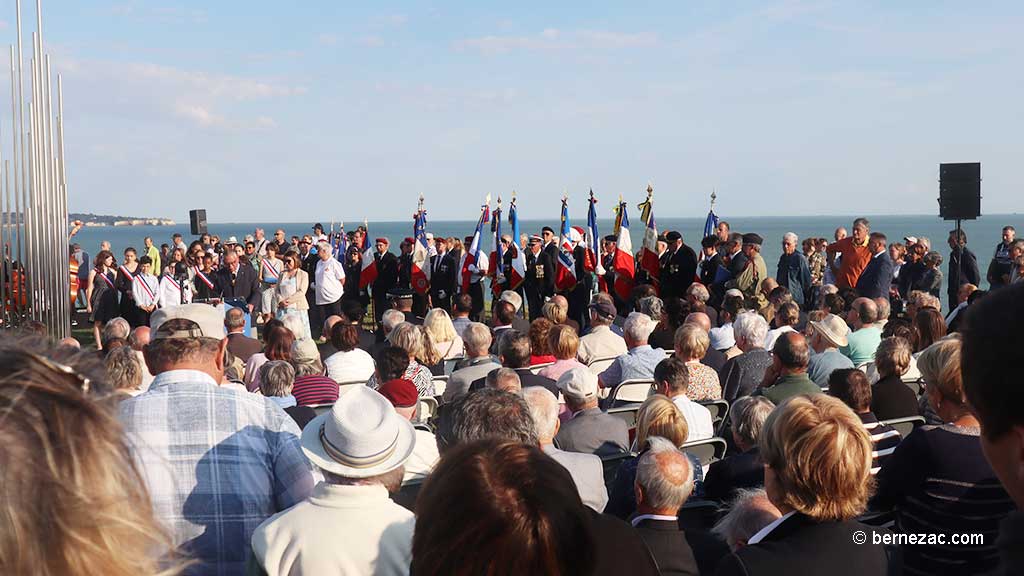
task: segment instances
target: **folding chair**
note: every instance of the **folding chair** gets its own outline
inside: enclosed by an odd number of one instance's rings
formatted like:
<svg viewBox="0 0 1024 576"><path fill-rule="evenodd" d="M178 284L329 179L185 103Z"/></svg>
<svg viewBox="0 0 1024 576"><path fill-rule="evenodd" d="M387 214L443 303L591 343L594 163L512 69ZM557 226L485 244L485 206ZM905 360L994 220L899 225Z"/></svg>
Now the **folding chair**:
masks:
<svg viewBox="0 0 1024 576"><path fill-rule="evenodd" d="M442 397L446 389L447 382L449 379L449 375L443 375L439 376L433 376L432 379L435 391L435 397Z"/></svg>
<svg viewBox="0 0 1024 576"><path fill-rule="evenodd" d="M544 368L553 364L553 362L549 362L547 363L543 363L529 366L528 368L534 375L538 374Z"/></svg>
<svg viewBox="0 0 1024 576"><path fill-rule="evenodd" d="M718 437L713 438L684 443L682 450L687 453L694 455L705 470L711 463L722 459L726 455L727 445L725 439Z"/></svg>
<svg viewBox="0 0 1024 576"><path fill-rule="evenodd" d="M697 403L708 408L711 414L713 422L713 428L717 433L721 433L720 429L725 422L729 411L730 406L729 402L723 399L718 400L700 401Z"/></svg>
<svg viewBox="0 0 1024 576"><path fill-rule="evenodd" d="M616 477L618 469L623 461L633 456L631 453L620 453L601 457L602 462L604 479L606 486L610 489Z"/></svg>
<svg viewBox="0 0 1024 576"><path fill-rule="evenodd" d="M636 427L638 413L641 403L630 403L608 409L607 413L623 420L627 423L628 428L632 430Z"/></svg>
<svg viewBox="0 0 1024 576"><path fill-rule="evenodd" d="M590 370L595 374L599 374L608 368L615 360L618 356L614 356L610 357L604 357L592 359L587 365Z"/></svg>
<svg viewBox="0 0 1024 576"><path fill-rule="evenodd" d="M882 421L880 423L891 427L898 431L904 439L918 427L926 423L925 418L921 416L910 416L912 417L907 417Z"/></svg>
<svg viewBox="0 0 1024 576"><path fill-rule="evenodd" d="M417 406L417 410L413 421L419 423L427 423L438 412L438 403L436 399L432 397L421 397Z"/></svg>
<svg viewBox="0 0 1024 576"><path fill-rule="evenodd" d="M425 479L419 478L403 483L398 492L391 495L393 501L410 511L415 512L415 505L417 497Z"/></svg>
<svg viewBox="0 0 1024 576"><path fill-rule="evenodd" d="M647 399L653 389L653 379L630 379L622 382L615 386L609 394L607 401L607 406L611 408L627 403L641 403Z"/></svg>

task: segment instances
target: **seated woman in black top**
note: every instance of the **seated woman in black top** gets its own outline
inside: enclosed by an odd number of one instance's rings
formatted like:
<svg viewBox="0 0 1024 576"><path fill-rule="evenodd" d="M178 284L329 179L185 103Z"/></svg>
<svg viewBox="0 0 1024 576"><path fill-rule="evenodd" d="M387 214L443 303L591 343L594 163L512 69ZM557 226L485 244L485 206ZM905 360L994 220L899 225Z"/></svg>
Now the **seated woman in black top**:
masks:
<svg viewBox="0 0 1024 576"><path fill-rule="evenodd" d="M783 515L747 540L747 544L722 560L715 571L718 576L765 574L778 575L827 574L831 576L856 576L887 573L888 559L884 545L874 543L876 529L853 520L865 510L871 484L869 472L872 459L872 443L859 418L838 399L821 394L793 396L778 406L767 419L760 438L760 450L765 466L765 488L769 499Z"/></svg>
<svg viewBox="0 0 1024 576"><path fill-rule="evenodd" d="M896 530L907 533L956 534L979 533L984 535L984 543L979 545L917 545L903 547L904 574L988 574L998 566L998 554L995 545L1001 520L1013 510L1013 504L986 460L981 448L979 423L968 409L961 379L959 338L950 337L933 344L918 357L918 366L926 383L929 402L946 424L941 426L923 426L907 436L877 474L878 488L871 507L880 510L896 510Z"/></svg>
<svg viewBox="0 0 1024 576"><path fill-rule="evenodd" d="M920 411L916 395L912 389L901 381L901 377L907 370L911 361L911 347L907 340L901 337L890 337L882 340L875 352L875 366L881 378L872 386L871 412L881 421L919 415Z"/></svg>
<svg viewBox="0 0 1024 576"><path fill-rule="evenodd" d="M676 296L663 301L663 310L659 318L655 318L659 323L648 339L648 343L653 347L672 350L674 346L674 336L677 329L682 326L691 310L690 304ZM660 299L654 298L660 303Z"/></svg>

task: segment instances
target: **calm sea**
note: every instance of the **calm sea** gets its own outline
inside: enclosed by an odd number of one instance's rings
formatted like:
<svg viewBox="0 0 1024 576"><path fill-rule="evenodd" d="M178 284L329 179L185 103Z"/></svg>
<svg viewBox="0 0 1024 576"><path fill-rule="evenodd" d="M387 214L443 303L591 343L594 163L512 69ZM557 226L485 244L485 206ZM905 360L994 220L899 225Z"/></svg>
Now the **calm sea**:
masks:
<svg viewBox="0 0 1024 576"><path fill-rule="evenodd" d="M780 253L782 235L791 230L802 239L808 236L831 238L836 227L843 226L850 229L853 216L782 217L759 217L731 218L721 215L737 232L756 232L766 238L762 253L773 276ZM172 234L181 233L188 243L192 238L188 224L171 226L108 227L85 228L73 239L94 256L102 239L110 241L116 256L129 246L142 247L144 237L151 236L156 244L170 243ZM908 235L930 238L933 246L948 260L949 250L945 239L955 223L943 221L937 216L878 216L869 217L872 229L884 232L892 243ZM995 245L1001 241L1001 228L1009 224L1024 233L1024 214L987 215L977 220L963 222L963 229L968 233L969 247L977 256L983 279ZM312 223L211 223L208 230L223 240L233 235L240 241L257 227L263 228L270 238L277 227L283 228L289 236L311 233ZM687 244L696 248L703 233L705 218L668 218L656 214L659 231L679 230ZM412 220L405 222L370 222L370 237L388 236L396 253L398 239L412 235ZM427 229L436 235L464 237L473 233L476 221L428 221ZM530 234L538 233L545 224L558 230L558 220L520 220L521 231ZM638 249L643 234L638 216L631 227L634 249ZM599 234L611 233L613 224L611 220L599 220ZM586 221L581 213L581 218L570 223L585 227ZM483 245L489 250L492 243L487 239ZM329 228L330 222L322 222ZM503 224L503 232L509 228Z"/></svg>

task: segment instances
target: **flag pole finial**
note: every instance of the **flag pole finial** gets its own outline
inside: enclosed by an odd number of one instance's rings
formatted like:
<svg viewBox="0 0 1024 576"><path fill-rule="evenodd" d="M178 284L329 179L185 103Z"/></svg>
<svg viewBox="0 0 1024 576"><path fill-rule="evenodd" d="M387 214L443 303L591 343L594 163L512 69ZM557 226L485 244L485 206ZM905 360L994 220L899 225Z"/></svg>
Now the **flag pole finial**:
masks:
<svg viewBox="0 0 1024 576"><path fill-rule="evenodd" d="M648 199L652 198L653 191L653 187L650 181L649 180L648 185L646 190Z"/></svg>
<svg viewBox="0 0 1024 576"><path fill-rule="evenodd" d="M715 188L713 188L713 190L710 196L711 202L711 207L713 210L717 197Z"/></svg>

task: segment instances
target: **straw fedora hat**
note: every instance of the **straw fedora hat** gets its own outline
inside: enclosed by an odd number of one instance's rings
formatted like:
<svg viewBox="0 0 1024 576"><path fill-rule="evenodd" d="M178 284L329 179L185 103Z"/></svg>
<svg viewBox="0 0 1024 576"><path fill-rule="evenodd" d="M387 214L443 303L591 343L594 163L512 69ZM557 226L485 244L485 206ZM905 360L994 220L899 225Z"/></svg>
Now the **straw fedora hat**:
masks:
<svg viewBox="0 0 1024 576"><path fill-rule="evenodd" d="M410 422L398 415L389 401L377 392L365 386L358 386L339 398L330 411L315 418L303 429L301 440L302 448L309 460L324 471L348 478L365 478L385 473L400 467L413 452L415 441L415 432Z"/></svg>
<svg viewBox="0 0 1024 576"><path fill-rule="evenodd" d="M833 314L830 314L820 321L811 321L810 323L814 330L820 333L824 338L828 340L837 347L842 347L848 345L848 340L847 336L848 328L845 322L839 317Z"/></svg>

